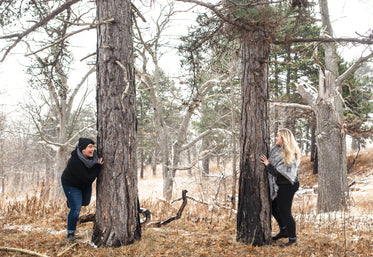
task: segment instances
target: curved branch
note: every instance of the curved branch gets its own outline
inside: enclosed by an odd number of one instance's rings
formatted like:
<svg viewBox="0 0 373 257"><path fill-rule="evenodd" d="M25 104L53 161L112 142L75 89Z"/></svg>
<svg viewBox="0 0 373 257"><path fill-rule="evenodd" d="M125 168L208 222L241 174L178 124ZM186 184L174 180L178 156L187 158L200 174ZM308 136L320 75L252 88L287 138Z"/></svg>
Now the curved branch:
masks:
<svg viewBox="0 0 373 257"><path fill-rule="evenodd" d="M196 159L191 162L188 166L182 167L176 167L166 166L170 169L177 170L188 170L194 167L199 161L203 159L213 151L210 150L204 150L206 151L202 151Z"/></svg>
<svg viewBox="0 0 373 257"><path fill-rule="evenodd" d="M202 133L197 137L189 143L181 147L180 150L183 151L188 149L199 141L206 136L209 135L215 131L213 129L209 129L207 130Z"/></svg>
<svg viewBox="0 0 373 257"><path fill-rule="evenodd" d="M373 50L370 54L364 57L362 56L348 69L342 74L337 78L336 85L338 86L346 79L358 69L361 65L363 63L367 61L371 58L373 58Z"/></svg>
<svg viewBox="0 0 373 257"><path fill-rule="evenodd" d="M39 132L39 135L44 142L49 145L52 145L58 147L64 147L68 146L73 147L75 146L71 145L71 141L79 135L88 128L91 127L95 126L97 124L92 124L83 128L80 130L67 141L64 143L59 143L53 142L45 138L41 131L39 126L37 125L35 121L34 122Z"/></svg>
<svg viewBox="0 0 373 257"><path fill-rule="evenodd" d="M67 9L74 4L80 1L81 0L70 0L65 3L51 13L42 20L37 23L22 33L18 33L4 36L0 37L0 39L4 39L17 38L10 47L8 47L0 61L1 62L3 62L9 53L18 43L22 41L22 39L29 35L32 31L33 32L40 27L46 24L56 16Z"/></svg>
<svg viewBox="0 0 373 257"><path fill-rule="evenodd" d="M75 97L80 89L84 83L92 73L96 71L96 67L93 67L88 71L75 88L73 92L70 96L67 105L67 113L71 113L70 112L72 108L72 105L75 98Z"/></svg>
<svg viewBox="0 0 373 257"><path fill-rule="evenodd" d="M35 51L31 53L26 54L25 56L30 56L42 51L55 45L60 43L61 42L74 35L84 31L89 30L95 27L93 26L89 26L89 27L78 30L68 34L56 41L51 44L50 44Z"/></svg>
<svg viewBox="0 0 373 257"><path fill-rule="evenodd" d="M171 217L164 221L160 222L158 222L150 223L149 226L162 227L160 226L165 225L177 219L180 219L184 209L187 203L187 195L186 195L188 191L186 190L182 190L182 197L183 201L176 215Z"/></svg>

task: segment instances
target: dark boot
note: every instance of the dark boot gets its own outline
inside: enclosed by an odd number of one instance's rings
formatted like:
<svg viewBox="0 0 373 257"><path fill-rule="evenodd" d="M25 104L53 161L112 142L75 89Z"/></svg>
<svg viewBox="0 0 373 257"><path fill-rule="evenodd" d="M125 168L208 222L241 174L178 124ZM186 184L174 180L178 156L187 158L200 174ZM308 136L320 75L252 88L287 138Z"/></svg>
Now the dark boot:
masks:
<svg viewBox="0 0 373 257"><path fill-rule="evenodd" d="M76 239L74 233L69 233L67 236L67 241L70 243L72 243L76 241Z"/></svg>
<svg viewBox="0 0 373 257"><path fill-rule="evenodd" d="M295 246L296 244L296 238L289 238L289 242L284 244L281 244L280 247Z"/></svg>
<svg viewBox="0 0 373 257"><path fill-rule="evenodd" d="M273 242L274 241L278 240L282 238L287 238L288 236L287 230L285 229L280 229L280 232L276 235L273 237L272 238Z"/></svg>

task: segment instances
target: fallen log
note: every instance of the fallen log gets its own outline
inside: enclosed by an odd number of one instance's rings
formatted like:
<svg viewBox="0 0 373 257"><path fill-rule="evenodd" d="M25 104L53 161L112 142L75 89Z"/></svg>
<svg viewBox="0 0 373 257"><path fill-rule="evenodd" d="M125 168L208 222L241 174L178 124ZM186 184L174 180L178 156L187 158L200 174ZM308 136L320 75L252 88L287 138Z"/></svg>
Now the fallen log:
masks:
<svg viewBox="0 0 373 257"><path fill-rule="evenodd" d="M95 222L95 214L88 214L80 216L78 222L79 224L89 222ZM148 210L144 208L140 208L138 212L144 216L144 220L143 218L140 223L143 224L147 222L151 219L151 212Z"/></svg>
<svg viewBox="0 0 373 257"><path fill-rule="evenodd" d="M177 219L180 219L183 211L187 203L187 201L188 197L186 196L187 190L183 190L182 193L182 199L183 201L176 215L171 217L164 221L158 222L149 223L148 227L149 226L151 226L160 227L169 223Z"/></svg>
<svg viewBox="0 0 373 257"><path fill-rule="evenodd" d="M15 248L7 247L0 246L0 251L11 252L18 252L34 256L43 257L49 257L46 255L42 254L32 251L24 249L19 248Z"/></svg>
<svg viewBox="0 0 373 257"><path fill-rule="evenodd" d="M95 222L95 214L85 214L87 215L83 215L79 217L78 224L89 222Z"/></svg>

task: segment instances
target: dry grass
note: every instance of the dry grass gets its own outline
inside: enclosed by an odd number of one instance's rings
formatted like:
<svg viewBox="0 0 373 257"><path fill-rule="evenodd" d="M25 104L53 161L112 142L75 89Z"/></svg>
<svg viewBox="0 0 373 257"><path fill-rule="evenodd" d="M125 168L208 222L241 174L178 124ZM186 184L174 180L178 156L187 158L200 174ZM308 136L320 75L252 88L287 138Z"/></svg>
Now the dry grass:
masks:
<svg viewBox="0 0 373 257"><path fill-rule="evenodd" d="M297 193L293 210L297 222L298 246L283 249L278 246L286 240L262 247L254 247L236 242L236 215L230 209L217 207L216 202L229 205L229 198L223 190L230 191L231 184L229 175L222 179L222 168L215 168L211 178L202 178L197 175L190 176L180 173L175 188L176 199L184 188L188 188L190 196L204 200L208 205L189 200L181 218L161 228L143 227L142 239L131 245L117 248L96 248L89 243L93 227L92 223L78 225L78 243L61 256L250 256L371 256L373 227L373 202L369 187L369 181L372 177L372 152L362 152L359 156L349 175L351 181L355 180L356 189L351 192L352 200L349 212L318 215L315 210L316 195L312 191L312 187L317 181L317 176L312 175L312 169L307 159L303 160L300 178L303 187L310 190ZM49 256L56 256L70 246L65 240L66 219L67 209L64 201L51 203L47 198L48 194L46 188L41 188L21 201L11 201L11 196L2 196L0 203L0 246L28 249ZM160 195L161 186L160 175L153 179L148 170L147 179L139 180L139 190L142 206L152 211L152 221L159 221L175 215L181 203L180 200L172 204L153 196ZM22 256L21 253L0 251L0 256ZM94 211L94 202L87 208L83 209L82 214ZM277 230L277 225L272 220L274 229L274 234ZM355 156L348 156L349 161Z"/></svg>

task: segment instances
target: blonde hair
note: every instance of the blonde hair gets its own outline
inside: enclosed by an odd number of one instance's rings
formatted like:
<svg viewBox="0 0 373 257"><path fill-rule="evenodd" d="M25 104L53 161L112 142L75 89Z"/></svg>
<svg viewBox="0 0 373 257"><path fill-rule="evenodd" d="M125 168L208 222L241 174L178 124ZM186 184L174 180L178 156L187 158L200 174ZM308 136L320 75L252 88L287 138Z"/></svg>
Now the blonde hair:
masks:
<svg viewBox="0 0 373 257"><path fill-rule="evenodd" d="M289 129L283 128L278 131L278 133L281 137L283 142L282 147L284 154L284 160L285 164L290 164L292 160L292 156L295 155L295 157L298 164L300 160L300 150L292 132Z"/></svg>

